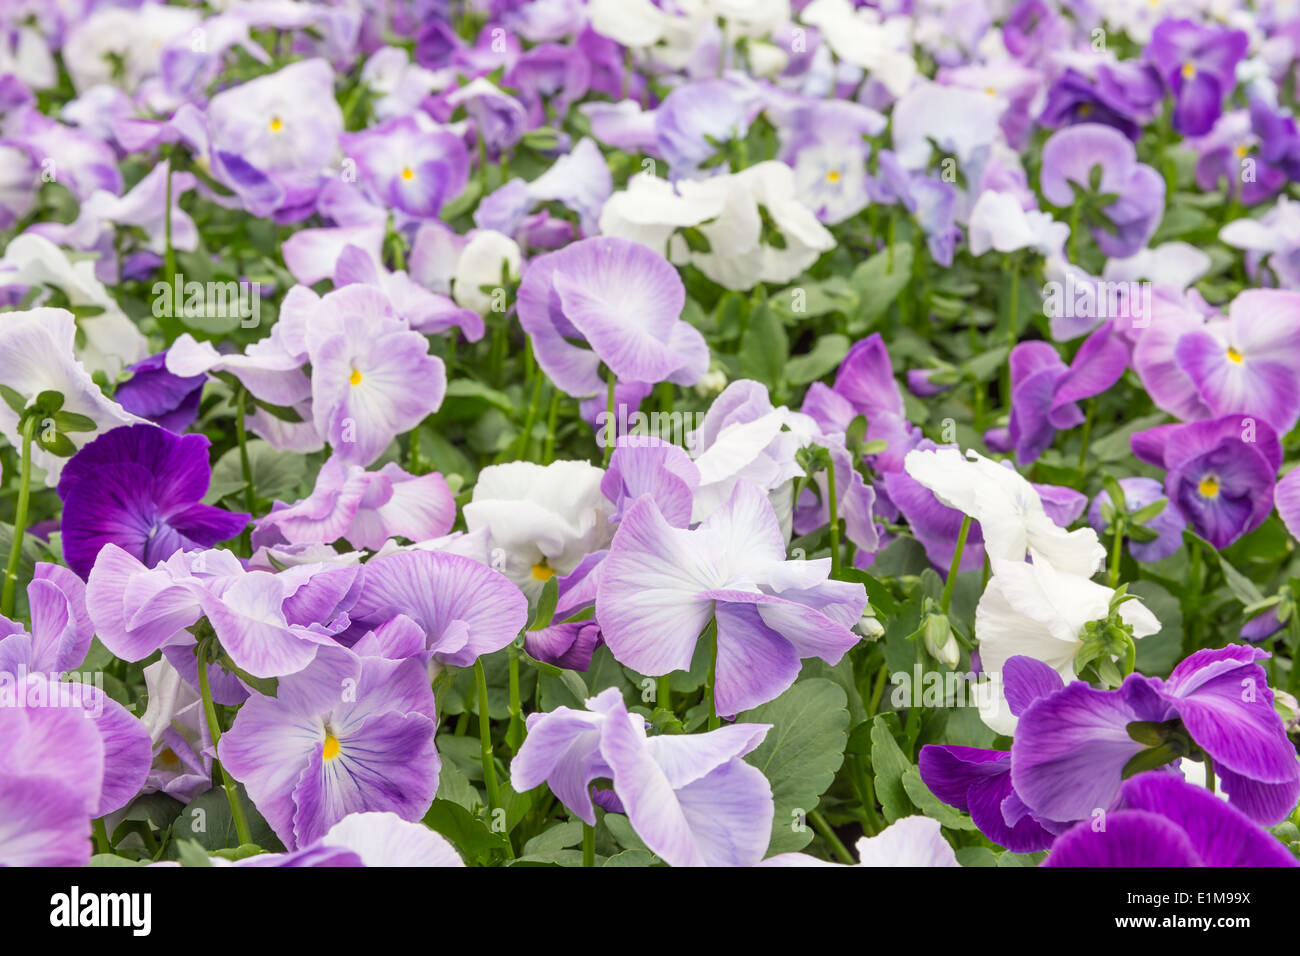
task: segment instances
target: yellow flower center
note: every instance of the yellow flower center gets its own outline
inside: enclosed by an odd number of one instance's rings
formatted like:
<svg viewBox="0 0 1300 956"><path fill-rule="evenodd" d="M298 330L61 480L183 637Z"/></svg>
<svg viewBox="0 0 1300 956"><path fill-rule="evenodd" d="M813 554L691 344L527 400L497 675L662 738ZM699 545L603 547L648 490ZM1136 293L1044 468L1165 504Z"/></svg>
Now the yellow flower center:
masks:
<svg viewBox="0 0 1300 956"><path fill-rule="evenodd" d="M1187 79L1193 79L1197 74L1197 69L1194 63L1188 62L1183 63L1181 70L1182 76Z"/></svg>
<svg viewBox="0 0 1300 956"><path fill-rule="evenodd" d="M360 371L354 368L351 372L349 380L350 385L357 386L362 382L362 375Z"/></svg>
<svg viewBox="0 0 1300 956"><path fill-rule="evenodd" d="M827 181L832 184L837 184L841 178L841 174L839 170L831 169L833 170L828 171L826 177Z"/></svg>
<svg viewBox="0 0 1300 956"><path fill-rule="evenodd" d="M990 96L995 96L997 92L994 87L989 86L985 88L985 93Z"/></svg>
<svg viewBox="0 0 1300 956"><path fill-rule="evenodd" d="M159 759L162 764L168 766L174 766L180 762L179 758L171 748L164 748L159 755Z"/></svg>
<svg viewBox="0 0 1300 956"><path fill-rule="evenodd" d="M1229 346L1226 351L1226 356L1232 363L1241 364L1243 361L1243 355L1233 347Z"/></svg>
<svg viewBox="0 0 1300 956"><path fill-rule="evenodd" d="M1081 117L1088 117L1092 111L1092 105L1085 102L1078 107L1078 115Z"/></svg>
<svg viewBox="0 0 1300 956"><path fill-rule="evenodd" d="M531 570L532 577L536 580L544 582L548 580L554 576L554 570L550 567L545 558L539 562L534 564Z"/></svg>
<svg viewBox="0 0 1300 956"><path fill-rule="evenodd" d="M281 119L277 115L270 120L269 128L272 133L280 133L283 129L284 125Z"/></svg>
<svg viewBox="0 0 1300 956"><path fill-rule="evenodd" d="M402 169L401 174L402 178L407 181L414 179L415 173L411 167L407 166Z"/></svg>
<svg viewBox="0 0 1300 956"><path fill-rule="evenodd" d="M331 760L337 756L340 750L340 745L338 740L333 734L327 734L324 741L322 749L322 758L325 760Z"/></svg>
<svg viewBox="0 0 1300 956"><path fill-rule="evenodd" d="M1236 154L1239 158L1244 158L1249 152L1249 147L1244 144L1237 146L1235 150Z"/></svg>
<svg viewBox="0 0 1300 956"><path fill-rule="evenodd" d="M1214 498L1218 496L1220 491L1220 483L1216 476L1211 474L1202 479L1199 483L1198 490L1202 497L1209 498Z"/></svg>

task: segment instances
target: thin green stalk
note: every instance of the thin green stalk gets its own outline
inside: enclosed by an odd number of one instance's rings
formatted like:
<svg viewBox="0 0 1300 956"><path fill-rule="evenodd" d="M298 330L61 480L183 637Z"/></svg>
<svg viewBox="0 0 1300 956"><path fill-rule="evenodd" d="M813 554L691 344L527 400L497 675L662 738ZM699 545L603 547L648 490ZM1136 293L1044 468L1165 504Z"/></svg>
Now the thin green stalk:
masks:
<svg viewBox="0 0 1300 956"><path fill-rule="evenodd" d="M0 596L0 612L6 617L12 617L15 599L18 570L21 560L21 552L27 524L31 476L31 446L38 419L38 415L30 415L23 424L21 435L21 460L20 481L13 528L13 533L3 586Z"/></svg>
<svg viewBox="0 0 1300 956"><path fill-rule="evenodd" d="M1204 757L1206 776L1206 787L1212 793L1216 792L1216 777L1212 758L1206 753Z"/></svg>
<svg viewBox="0 0 1300 956"><path fill-rule="evenodd" d="M607 374L608 381L607 394L607 414L604 432L603 467L608 467L614 446L617 442L617 421L615 415L615 397L617 376L610 369Z"/></svg>
<svg viewBox="0 0 1300 956"><path fill-rule="evenodd" d="M93 820L93 837L97 853L108 854L112 852L112 846L107 832L105 820L102 816Z"/></svg>
<svg viewBox="0 0 1300 956"><path fill-rule="evenodd" d="M518 743L522 742L523 723L520 684L520 666L517 646L512 642L508 647L509 675L509 702L510 722L507 740L511 747L512 752L517 752Z"/></svg>
<svg viewBox="0 0 1300 956"><path fill-rule="evenodd" d="M542 464L550 464L554 457L555 437L561 394L559 388L553 388L547 415L547 431L542 454Z"/></svg>
<svg viewBox="0 0 1300 956"><path fill-rule="evenodd" d="M671 687L670 676L666 674L657 678L656 697L656 706L671 711L672 707Z"/></svg>
<svg viewBox="0 0 1300 956"><path fill-rule="evenodd" d="M521 459L528 459L528 453L531 443L532 431L540 406L542 388L545 377L540 368L535 371L532 393L516 453L517 457Z"/></svg>
<svg viewBox="0 0 1300 956"><path fill-rule="evenodd" d="M583 836L582 845L583 861L582 865L587 868L594 867L595 847L595 829L590 825L583 822Z"/></svg>
<svg viewBox="0 0 1300 956"><path fill-rule="evenodd" d="M707 639L712 640L710 664L706 684L709 711L708 724L708 730L716 730L722 725L717 712L716 697L716 686L717 655L718 651L716 619L711 621L706 631Z"/></svg>
<svg viewBox="0 0 1300 956"><path fill-rule="evenodd" d="M238 391L236 397L236 433L240 456L241 470L245 484L244 495L246 508L252 516L255 512L255 492L250 460L248 455L245 417L247 391L241 387Z"/></svg>
<svg viewBox="0 0 1300 956"><path fill-rule="evenodd" d="M1087 409L1081 437L1081 446L1078 464L1078 470L1083 473L1086 468L1088 450L1089 450L1091 432L1095 414L1096 404L1095 399L1090 399L1087 403Z"/></svg>
<svg viewBox="0 0 1300 956"><path fill-rule="evenodd" d="M809 821L820 836L827 842L835 856L844 864L853 865L857 863L834 832L819 811L813 809L807 815Z"/></svg>
<svg viewBox="0 0 1300 956"><path fill-rule="evenodd" d="M827 478L831 559L832 564L831 573L831 578L838 578L841 568L841 558L840 535L834 463L832 462L826 471Z"/></svg>
<svg viewBox="0 0 1300 956"><path fill-rule="evenodd" d="M971 526L972 520L969 515L964 515L960 529L952 561L942 594L941 603L941 612L947 616L948 613L964 550Z"/></svg>
<svg viewBox="0 0 1300 956"><path fill-rule="evenodd" d="M485 671L480 658L476 659L474 665L476 683L481 751L481 759L490 807L490 811L502 806L492 747L488 694Z"/></svg>
<svg viewBox="0 0 1300 956"><path fill-rule="evenodd" d="M220 724L211 693L207 664L207 654L208 646L206 642L200 642L196 659L198 679L203 707L209 730L213 751L216 752L221 734ZM214 764L219 768L240 845L252 843L251 831L239 797L235 782L223 765L214 758Z"/></svg>
<svg viewBox="0 0 1300 956"><path fill-rule="evenodd" d="M1113 589L1118 587L1120 574L1120 566L1122 558L1122 544L1124 536L1124 522L1122 517L1117 517L1114 529L1110 566L1108 572L1109 586Z"/></svg>

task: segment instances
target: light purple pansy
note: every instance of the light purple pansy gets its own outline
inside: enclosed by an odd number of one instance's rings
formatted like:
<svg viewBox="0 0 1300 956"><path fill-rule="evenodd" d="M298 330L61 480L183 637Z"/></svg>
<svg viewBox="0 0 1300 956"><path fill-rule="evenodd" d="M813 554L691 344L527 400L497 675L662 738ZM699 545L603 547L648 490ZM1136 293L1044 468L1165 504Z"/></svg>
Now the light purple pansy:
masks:
<svg viewBox="0 0 1300 956"><path fill-rule="evenodd" d="M595 780L611 779L614 791L599 802L619 807L648 848L672 866L752 866L760 861L767 849L774 812L770 784L760 770L741 759L761 743L771 726L762 724L734 724L701 734L647 736L644 717L629 713L617 687L586 701L586 712L565 707L528 717L528 735L511 765L511 781L518 791L529 790L545 782L572 814L593 825L597 822L590 787Z"/></svg>
<svg viewBox="0 0 1300 956"><path fill-rule="evenodd" d="M399 616L414 624L424 636L424 647L441 663L464 667L473 663L479 656L497 651L511 643L527 623L527 599L507 577L479 562L456 554L432 551L404 551L377 558L364 565L361 591L349 613L355 628L368 629L389 625Z"/></svg>
<svg viewBox="0 0 1300 956"><path fill-rule="evenodd" d="M340 143L345 154L355 162L363 184L378 201L391 208L416 217L436 217L443 204L459 195L467 184L469 168L468 153L461 138L447 130L422 128L415 115L393 118L359 132L341 134Z"/></svg>
<svg viewBox="0 0 1300 956"><path fill-rule="evenodd" d="M1069 208L1075 204L1075 188L1090 192L1093 168L1100 168L1098 194L1114 194L1119 198L1100 212L1109 220L1108 224L1090 223L1090 232L1105 256L1122 258L1132 255L1145 246L1158 227L1164 211L1165 185L1163 178L1151 167L1137 161L1135 147L1124 134L1110 126L1088 123L1065 128L1053 134L1043 147L1040 185L1045 198L1058 207Z"/></svg>
<svg viewBox="0 0 1300 956"><path fill-rule="evenodd" d="M708 369L709 351L701 333L681 318L686 292L676 269L662 256L642 244L624 239L604 237L580 240L558 251L537 257L529 264L520 287L518 305L520 322L532 341L538 363L556 385L575 398L604 393L605 387L599 369L603 362L622 382L695 384Z"/></svg>
<svg viewBox="0 0 1300 956"><path fill-rule="evenodd" d="M711 620L717 622L716 709L720 715L732 715L774 698L795 682L803 657L818 657L835 664L859 639L852 630L867 603L862 585L829 580L829 560L786 561L784 538L769 499L754 483L741 479L725 504L693 531L671 527L650 498L644 497L627 510L611 545L598 582L597 618L608 646L618 661L651 677L690 668L697 641Z"/></svg>
<svg viewBox="0 0 1300 956"><path fill-rule="evenodd" d="M388 539L400 536L416 542L440 537L450 531L455 517L455 501L443 477L436 472L420 476L409 474L393 461L372 472L332 457L322 466L311 495L291 505L276 501L269 514L258 520L253 542L255 547L272 543L307 544L328 544L344 538L354 547L378 551Z"/></svg>
<svg viewBox="0 0 1300 956"><path fill-rule="evenodd" d="M93 722L76 708L52 707L0 706L0 866L87 866L91 853L91 820L97 813L105 771L102 739Z"/></svg>
<svg viewBox="0 0 1300 956"><path fill-rule="evenodd" d="M348 814L360 811L392 811L405 820L420 821L433 800L441 764L434 742L434 701L425 666L416 658L397 660L381 656L363 656L340 646L323 649L314 662L302 672L281 679L274 699L255 694L241 707L230 730L220 740L217 757L240 783L282 842L291 850L319 839Z"/></svg>
<svg viewBox="0 0 1300 956"><path fill-rule="evenodd" d="M329 442L335 456L347 464L368 465L379 457L396 436L413 428L440 406L447 387L444 361L428 353L429 341L398 318L390 301L379 289L366 285L351 285L322 297L306 328L305 342L311 365L312 414L317 432Z"/></svg>

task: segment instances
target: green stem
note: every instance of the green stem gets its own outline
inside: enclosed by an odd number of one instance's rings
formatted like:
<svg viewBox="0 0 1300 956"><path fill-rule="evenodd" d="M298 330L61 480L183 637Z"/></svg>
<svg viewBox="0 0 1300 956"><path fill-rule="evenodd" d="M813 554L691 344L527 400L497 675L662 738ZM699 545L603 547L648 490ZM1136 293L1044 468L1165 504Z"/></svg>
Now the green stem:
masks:
<svg viewBox="0 0 1300 956"><path fill-rule="evenodd" d="M542 464L549 464L554 458L555 437L561 393L558 388L553 388L547 418L547 431L542 454Z"/></svg>
<svg viewBox="0 0 1300 956"><path fill-rule="evenodd" d="M535 372L531 400L526 415L523 429L517 450L517 457L526 460L531 442L531 434L540 406L542 387L545 376L538 367Z"/></svg>
<svg viewBox="0 0 1300 956"><path fill-rule="evenodd" d="M941 600L941 610L944 615L948 613L964 550L971 526L972 520L969 515L964 515L960 529L949 572L944 587Z"/></svg>
<svg viewBox="0 0 1300 956"><path fill-rule="evenodd" d="M841 570L841 558L840 535L834 462L832 461L826 472L827 478L831 557L832 566L831 571L831 578L838 578Z"/></svg>
<svg viewBox="0 0 1300 956"><path fill-rule="evenodd" d="M614 446L617 442L617 422L615 414L616 375L612 370L608 370L607 403L606 410L607 414L604 433L603 467L608 467Z"/></svg>
<svg viewBox="0 0 1300 956"><path fill-rule="evenodd" d="M809 821L820 836L827 842L835 856L843 863L849 865L854 865L856 862L842 842L834 832L818 810L808 811L807 817Z"/></svg>
<svg viewBox="0 0 1300 956"><path fill-rule="evenodd" d="M582 865L587 868L594 867L595 847L595 829L590 825L583 822L583 836L582 845L583 861Z"/></svg>
<svg viewBox="0 0 1300 956"><path fill-rule="evenodd" d="M493 753L491 733L488 696L485 671L480 658L476 659L474 665L477 695L482 767L491 811L501 806L500 794Z"/></svg>
<svg viewBox="0 0 1300 956"><path fill-rule="evenodd" d="M670 676L666 674L657 678L656 701L656 706L671 711L672 707L671 687Z"/></svg>
<svg viewBox="0 0 1300 956"><path fill-rule="evenodd" d="M251 465L247 448L247 438L245 420L247 390L241 387L237 393L236 400L236 433L239 450L242 475L245 483L244 494L246 508L251 516L255 513L255 493Z"/></svg>
<svg viewBox="0 0 1300 956"><path fill-rule="evenodd" d="M722 725L717 713L715 684L716 680L717 658L717 630L715 618L706 630L706 634L712 642L710 662L706 685L707 691L709 712L708 723L708 730L716 730Z"/></svg>
<svg viewBox="0 0 1300 956"><path fill-rule="evenodd" d="M20 481L13 528L13 533L3 586L0 596L0 612L6 617L12 617L23 542L27 524L31 474L31 444L39 415L31 414L23 424L21 435L21 460Z"/></svg>
<svg viewBox="0 0 1300 956"><path fill-rule="evenodd" d="M108 854L112 852L112 846L107 832L105 820L102 816L93 820L93 837L97 853Z"/></svg>
<svg viewBox="0 0 1300 956"><path fill-rule="evenodd" d="M1110 566L1108 571L1109 585L1112 589L1118 587L1120 574L1120 567L1122 556L1122 545L1124 534L1123 517L1117 517L1115 525Z"/></svg>
<svg viewBox="0 0 1300 956"><path fill-rule="evenodd" d="M1216 776L1212 759L1208 754L1204 754L1204 758L1206 774L1206 787L1212 793L1216 792Z"/></svg>
<svg viewBox="0 0 1300 956"><path fill-rule="evenodd" d="M211 693L207 664L207 654L208 646L206 641L200 641L196 659L198 679L203 707L207 722L214 755L222 732ZM252 840L250 828L240 800L235 782L223 765L214 757L213 763L219 768L240 845L251 844Z"/></svg>
<svg viewBox="0 0 1300 956"><path fill-rule="evenodd" d="M520 686L520 667L517 647L513 641L508 647L509 673L509 695L510 733L507 738L513 737L517 733L522 734L523 728L522 710ZM512 752L517 752L517 747L511 743ZM522 736L513 738L522 741Z"/></svg>
<svg viewBox="0 0 1300 956"><path fill-rule="evenodd" d="M1078 471L1085 472L1091 432L1095 413L1096 405L1095 399L1090 399L1087 403L1087 411L1081 437L1081 446L1078 464Z"/></svg>

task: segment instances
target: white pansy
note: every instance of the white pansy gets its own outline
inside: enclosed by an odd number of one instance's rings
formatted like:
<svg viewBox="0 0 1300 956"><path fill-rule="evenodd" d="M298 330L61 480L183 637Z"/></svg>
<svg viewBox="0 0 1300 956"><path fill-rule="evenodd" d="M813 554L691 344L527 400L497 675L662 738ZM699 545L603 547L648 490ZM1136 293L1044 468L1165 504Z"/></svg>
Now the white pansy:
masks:
<svg viewBox="0 0 1300 956"><path fill-rule="evenodd" d="M1057 222L1048 214L1038 210L1024 210L1015 194L986 189L979 197L971 211L968 228L968 238L971 254L978 256L992 249L1002 253L1007 253L1023 249L1030 249L1043 256L1060 255L1070 231L1068 224Z"/></svg>
<svg viewBox="0 0 1300 956"><path fill-rule="evenodd" d="M869 9L857 9L847 0L814 0L802 11L801 18L804 23L817 27L833 53L842 61L865 70L872 78L881 82L894 97L902 96L911 86L917 75L917 65L911 53L911 18L895 17L882 21L876 11Z"/></svg>
<svg viewBox="0 0 1300 956"><path fill-rule="evenodd" d="M517 243L508 236L494 230L477 230L459 255L452 283L452 295L458 305L484 315L493 309L494 301L493 290L501 287L504 281L516 281L520 276L521 252Z"/></svg>
<svg viewBox="0 0 1300 956"><path fill-rule="evenodd" d="M1082 645L1081 632L1087 622L1107 619L1115 591L1086 577L1058 570L1046 561L992 561L993 574L976 609L975 631L983 670L999 674L1009 658L1023 655L1048 664L1068 681L1075 677L1074 658ZM1135 639L1159 632L1161 624L1139 600L1129 600L1119 606L1120 619L1132 628Z"/></svg>
<svg viewBox="0 0 1300 956"><path fill-rule="evenodd" d="M1107 553L1091 527L1066 532L1048 517L1039 496L1031 484L1015 470L970 451L965 455L953 447L930 450L913 450L904 457L906 473L934 493L941 503L963 512L980 523L987 553L992 561L1023 561L1030 552L1038 563L1049 563L1059 570L1088 578L1102 567Z"/></svg>
<svg viewBox="0 0 1300 956"><path fill-rule="evenodd" d="M490 564L513 580L527 594L534 597L552 575L569 575L586 555L607 546L613 534L609 519L614 509L599 488L605 471L584 461L565 461L544 466L522 460L488 467L480 472L471 500L462 511L470 533L487 527L491 538Z"/></svg>
<svg viewBox="0 0 1300 956"><path fill-rule="evenodd" d="M97 314L84 316L76 322L82 338L75 354L91 373L101 371L114 379L125 366L141 360L148 354L147 341L134 323L128 318L95 275L95 263L90 259L70 260L66 252L42 236L29 233L17 237L9 243L0 262L0 286L33 286L61 292L72 307L87 307L103 310ZM47 292L37 295L36 304L42 303L48 296Z"/></svg>
<svg viewBox="0 0 1300 956"><path fill-rule="evenodd" d="M97 425L95 431L71 432L65 435L78 449L92 440L102 431L142 421L105 396L84 365L77 361L74 351L77 328L73 314L63 309L40 308L26 311L9 313L0 318L0 383L14 390L30 404L42 391L57 391L64 396L62 410L87 416ZM47 487L55 487L66 459L51 454L32 443L32 460L34 465L44 470ZM0 403L0 431L13 447L21 447L18 414L5 403Z"/></svg>
<svg viewBox="0 0 1300 956"><path fill-rule="evenodd" d="M1110 281L1147 280L1156 285L1169 286L1184 291L1208 272L1212 264L1210 256L1197 247L1185 242L1172 241L1164 243L1156 247L1143 249L1128 258L1108 260L1103 270L1103 279Z"/></svg>
<svg viewBox="0 0 1300 956"><path fill-rule="evenodd" d="M908 170L924 170L934 158L934 144L945 153L954 156L963 167L972 161L981 148L993 145L1001 136L999 121L1008 104L1004 96L962 87L926 82L914 87L901 97L892 112L894 150L900 164Z"/></svg>

